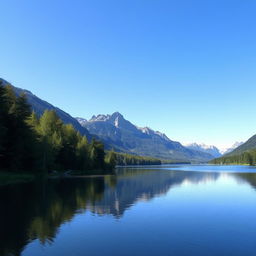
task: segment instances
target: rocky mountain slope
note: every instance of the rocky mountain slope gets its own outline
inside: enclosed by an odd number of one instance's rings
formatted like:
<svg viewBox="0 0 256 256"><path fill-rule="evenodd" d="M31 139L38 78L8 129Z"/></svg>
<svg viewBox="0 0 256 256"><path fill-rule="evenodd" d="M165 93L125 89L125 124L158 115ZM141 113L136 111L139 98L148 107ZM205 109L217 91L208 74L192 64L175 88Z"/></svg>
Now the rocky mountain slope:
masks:
<svg viewBox="0 0 256 256"><path fill-rule="evenodd" d="M205 162L213 158L211 154L184 147L178 142L170 140L165 134L153 130L148 127L139 128L124 118L120 113L116 112L111 115L100 115L94 116L89 120L81 118L74 118L64 111L41 99L29 91L11 85L17 95L25 94L33 110L40 116L46 109L55 110L64 123L71 123L81 134L85 135L90 139L94 134L104 142L107 149L113 148L116 151L164 159L168 160L179 161ZM5 86L9 84L8 82L0 78L0 83Z"/></svg>
<svg viewBox="0 0 256 256"><path fill-rule="evenodd" d="M77 118L81 125L88 129L89 132L98 136L105 142L116 150L123 152L131 153L145 156L149 156L168 160L181 161L207 161L213 158L211 154L187 148L183 146L178 142L170 140L165 134L153 130L148 127L138 127L127 120L118 112L116 112L111 115L100 115L94 116L89 120L81 118Z"/></svg>
<svg viewBox="0 0 256 256"><path fill-rule="evenodd" d="M196 150L202 152L207 153L213 156L213 158L216 158L221 156L222 155L217 147L216 147L212 145L200 144L194 143L190 143L192 144L186 144L185 146L190 149Z"/></svg>

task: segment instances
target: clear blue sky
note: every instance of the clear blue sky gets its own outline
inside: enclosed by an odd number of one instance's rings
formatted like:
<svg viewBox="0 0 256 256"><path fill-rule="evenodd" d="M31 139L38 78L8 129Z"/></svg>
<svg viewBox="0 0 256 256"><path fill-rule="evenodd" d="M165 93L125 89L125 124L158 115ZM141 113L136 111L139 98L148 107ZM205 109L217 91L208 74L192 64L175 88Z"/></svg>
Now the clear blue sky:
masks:
<svg viewBox="0 0 256 256"><path fill-rule="evenodd" d="M255 116L256 104L256 0L122 0L82 1L46 0L39 1L11 0L1 0L0 5L0 76L17 86L28 89L38 96L61 108L74 116L89 118L94 114L120 112L129 120L140 126L147 126L165 133L172 139L184 142L203 142L223 147L235 141L245 140L256 132L256 120Z"/></svg>

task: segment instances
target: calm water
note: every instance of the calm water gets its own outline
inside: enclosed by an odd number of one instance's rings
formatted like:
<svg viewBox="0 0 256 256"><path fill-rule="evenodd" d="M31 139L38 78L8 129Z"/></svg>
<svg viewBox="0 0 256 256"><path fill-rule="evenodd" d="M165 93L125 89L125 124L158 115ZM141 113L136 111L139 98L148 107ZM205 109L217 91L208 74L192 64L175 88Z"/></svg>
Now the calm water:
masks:
<svg viewBox="0 0 256 256"><path fill-rule="evenodd" d="M249 167L230 166L226 167L214 166L185 166L179 165L147 168L128 168L118 169L118 176L112 176L93 178L74 178L9 186L0 188L0 200L1 204L0 219L0 255L46 256L72 256L97 255L104 256L158 255L233 256L237 255L246 256L256 256L256 178L256 169Z"/></svg>

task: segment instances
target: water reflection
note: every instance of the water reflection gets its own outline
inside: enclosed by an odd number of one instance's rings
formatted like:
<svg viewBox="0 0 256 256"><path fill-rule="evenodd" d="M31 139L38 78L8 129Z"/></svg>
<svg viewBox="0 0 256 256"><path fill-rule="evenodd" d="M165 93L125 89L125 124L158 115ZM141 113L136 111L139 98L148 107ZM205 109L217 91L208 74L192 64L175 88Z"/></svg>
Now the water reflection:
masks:
<svg viewBox="0 0 256 256"><path fill-rule="evenodd" d="M136 202L141 200L145 201L164 194L168 192L173 187L181 184L186 181L193 183L203 182L204 181L215 180L219 177L220 173L203 173L176 171L157 170L151 169L148 170L142 169L123 168L118 170L117 181L115 187L106 186L103 198L90 207L90 210L98 214L110 214L118 218L122 217L125 211Z"/></svg>
<svg viewBox="0 0 256 256"><path fill-rule="evenodd" d="M84 209L85 211L88 202L92 203L102 198L104 190L104 178L98 179L66 179L18 185L1 188L0 193L1 208L0 215L0 255L19 255L27 243L34 239L38 239L43 243L49 242L53 241L58 231L59 226L63 223L71 220L78 210Z"/></svg>
<svg viewBox="0 0 256 256"><path fill-rule="evenodd" d="M169 191L174 187L178 186L187 182L195 184L202 182L211 182L215 181L223 174L215 172L198 172L176 171L159 170L149 169L150 170L141 169L123 168L118 171L118 175L94 178L79 178L55 180L2 187L0 190L0 200L1 204L0 219L0 256L20 255L23 250L25 245L35 239L39 239L42 244L53 242L61 224L72 220L74 215L87 211L101 215L109 214L117 218L121 218L127 209L137 202L143 200L149 200L157 196L161 196ZM245 182L256 188L256 174L252 173L236 173L231 174L225 174L236 178L237 180Z"/></svg>

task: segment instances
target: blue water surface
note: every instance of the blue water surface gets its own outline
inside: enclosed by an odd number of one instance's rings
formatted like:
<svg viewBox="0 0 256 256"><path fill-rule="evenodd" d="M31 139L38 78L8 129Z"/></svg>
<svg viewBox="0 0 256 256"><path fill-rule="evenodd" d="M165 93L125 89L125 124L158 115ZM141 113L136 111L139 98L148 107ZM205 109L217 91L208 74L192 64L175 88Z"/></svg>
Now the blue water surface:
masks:
<svg viewBox="0 0 256 256"><path fill-rule="evenodd" d="M0 255L45 256L62 256L107 255L114 256L131 255L216 256L256 256L256 175L254 167L242 166L177 165L173 166L129 168L119 168L116 176L54 180L42 183L25 184L4 187L0 189L0 195L2 206L1 215L1 226Z"/></svg>

